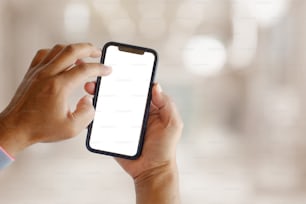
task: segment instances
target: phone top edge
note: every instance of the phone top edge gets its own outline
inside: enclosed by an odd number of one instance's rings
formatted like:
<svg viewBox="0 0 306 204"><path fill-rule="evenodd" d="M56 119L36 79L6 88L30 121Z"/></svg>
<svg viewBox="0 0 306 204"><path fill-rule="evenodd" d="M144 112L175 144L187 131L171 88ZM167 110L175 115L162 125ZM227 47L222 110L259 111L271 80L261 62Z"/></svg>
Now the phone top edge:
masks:
<svg viewBox="0 0 306 204"><path fill-rule="evenodd" d="M144 50L145 52L149 52L153 54L156 61L158 60L158 56L157 51L151 48L143 47L144 46L133 45L125 43L118 42L112 41L108 41L110 42L105 43L102 49L102 52L105 52L107 48L108 47L113 45L116 46L120 46L131 47L129 48Z"/></svg>

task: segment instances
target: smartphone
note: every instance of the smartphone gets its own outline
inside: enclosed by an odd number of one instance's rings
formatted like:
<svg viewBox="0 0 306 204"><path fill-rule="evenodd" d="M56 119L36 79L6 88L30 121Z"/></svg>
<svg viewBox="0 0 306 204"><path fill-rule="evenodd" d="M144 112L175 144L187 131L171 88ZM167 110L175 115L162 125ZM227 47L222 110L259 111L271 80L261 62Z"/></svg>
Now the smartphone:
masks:
<svg viewBox="0 0 306 204"><path fill-rule="evenodd" d="M101 63L112 67L112 73L108 76L103 78L99 77L97 79L93 101L95 109L95 114L94 119L89 126L87 135L86 144L88 150L92 152L129 159L137 159L141 154L144 140L151 101L151 92L157 65L158 56L156 51L152 49L137 46L114 42L108 42L103 47L102 52Z"/></svg>

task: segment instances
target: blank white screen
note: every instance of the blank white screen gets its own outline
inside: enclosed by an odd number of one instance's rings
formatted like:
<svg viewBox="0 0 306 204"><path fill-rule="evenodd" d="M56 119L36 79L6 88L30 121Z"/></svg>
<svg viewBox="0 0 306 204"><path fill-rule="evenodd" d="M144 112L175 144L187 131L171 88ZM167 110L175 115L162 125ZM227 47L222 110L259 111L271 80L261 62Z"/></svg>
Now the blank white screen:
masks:
<svg viewBox="0 0 306 204"><path fill-rule="evenodd" d="M89 144L91 148L98 150L131 156L134 156L137 152L145 110L150 83L155 58L153 54L149 52L144 52L144 54L138 54L122 51L119 50L117 46L110 45L107 49L104 64L112 67L112 74L101 79L96 106L96 111L94 121L92 127L91 135Z"/></svg>

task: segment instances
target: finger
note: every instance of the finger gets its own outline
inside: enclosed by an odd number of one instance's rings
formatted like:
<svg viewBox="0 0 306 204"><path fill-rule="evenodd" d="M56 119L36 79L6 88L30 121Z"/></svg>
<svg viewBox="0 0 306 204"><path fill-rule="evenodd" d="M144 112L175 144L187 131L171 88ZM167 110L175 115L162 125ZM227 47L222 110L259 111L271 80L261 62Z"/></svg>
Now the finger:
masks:
<svg viewBox="0 0 306 204"><path fill-rule="evenodd" d="M73 64L79 59L85 58L88 57L97 57L101 56L101 50L95 47L88 43L80 43L76 44L72 44L67 46L54 58L49 63L53 66L48 67L50 68L50 73L52 74L56 74L64 70L69 67Z"/></svg>
<svg viewBox="0 0 306 204"><path fill-rule="evenodd" d="M164 125L168 125L168 124L176 126L182 125L182 122L179 114L177 110L176 106L168 96L162 92L162 90L159 84L155 84L153 87L152 94L152 102L155 106L155 107L159 109L159 112L161 120L166 124Z"/></svg>
<svg viewBox="0 0 306 204"><path fill-rule="evenodd" d="M78 59L75 63L75 65L79 65L83 63L84 63L86 62L81 59Z"/></svg>
<svg viewBox="0 0 306 204"><path fill-rule="evenodd" d="M95 91L96 82L92 81L94 82L89 82L85 83L84 88L87 93L93 95Z"/></svg>
<svg viewBox="0 0 306 204"><path fill-rule="evenodd" d="M167 101L163 98L163 95L161 86L157 83L156 82L153 86L152 91L152 103L155 107L159 109L162 108L164 107L162 106L165 106Z"/></svg>
<svg viewBox="0 0 306 204"><path fill-rule="evenodd" d="M87 95L87 96L82 97L79 101L74 112L72 113L71 122L73 123L73 127L75 127L76 128L75 133L77 134L83 129L87 127L89 123L93 120L95 111L93 106L92 103L92 96Z"/></svg>
<svg viewBox="0 0 306 204"><path fill-rule="evenodd" d="M110 74L112 69L111 68L101 64L97 63L83 63L61 74L60 77L64 77L63 81L67 82L64 86L69 89L70 89L83 83L91 77L104 76L106 76Z"/></svg>
<svg viewBox="0 0 306 204"><path fill-rule="evenodd" d="M154 113L158 111L159 109L156 105L155 106L153 102L151 98L150 108L149 112L152 113ZM156 87L158 84L156 83L155 82L152 88L152 93L153 91Z"/></svg>
<svg viewBox="0 0 306 204"><path fill-rule="evenodd" d="M50 49L42 49L38 50L36 54L31 63L30 68L31 69L37 66L48 53L49 53Z"/></svg>
<svg viewBox="0 0 306 204"><path fill-rule="evenodd" d="M54 46L48 54L49 55L46 55L44 59L41 61L40 65L43 65L48 63L58 54L64 49L65 45L61 44L58 44Z"/></svg>

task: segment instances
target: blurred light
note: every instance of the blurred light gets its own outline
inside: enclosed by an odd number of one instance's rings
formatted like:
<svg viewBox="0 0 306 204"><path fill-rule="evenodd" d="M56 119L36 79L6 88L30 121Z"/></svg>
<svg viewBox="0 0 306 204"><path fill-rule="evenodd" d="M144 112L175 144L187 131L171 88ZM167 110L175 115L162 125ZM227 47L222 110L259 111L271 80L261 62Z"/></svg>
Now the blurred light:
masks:
<svg viewBox="0 0 306 204"><path fill-rule="evenodd" d="M259 1L251 0L246 1L246 2L251 15L257 20L260 25L264 26L268 26L273 25L273 24L278 22L280 18L284 16L286 13L288 9L289 4L289 0L261 0Z"/></svg>
<svg viewBox="0 0 306 204"><path fill-rule="evenodd" d="M117 41L129 41L135 36L136 28L135 22L133 20L128 13L127 9L121 4L120 0L94 0L93 5L98 15L102 17L103 24L111 36L111 39L113 39Z"/></svg>
<svg viewBox="0 0 306 204"><path fill-rule="evenodd" d="M201 135L204 135L201 137L199 137L198 141L194 146L194 150L197 151L197 155L200 155L207 158L219 158L234 157L236 153L236 148L237 146L235 138L228 130L223 128L222 126L216 125L210 125L209 127L205 127L205 129L201 130Z"/></svg>
<svg viewBox="0 0 306 204"><path fill-rule="evenodd" d="M263 159L257 164L254 172L255 178L255 185L259 188L263 189L267 191L271 190L278 191L285 190L289 190L296 188L299 184L300 179L299 171L295 165L294 160L288 159L284 159L278 152L278 157L274 159L270 157L269 159ZM273 160L273 162L270 161Z"/></svg>
<svg viewBox="0 0 306 204"><path fill-rule="evenodd" d="M140 31L144 36L145 37L152 39L157 38L161 36L165 33L166 29L166 24L164 20L165 19L152 19L142 18L139 23L139 29Z"/></svg>
<svg viewBox="0 0 306 204"><path fill-rule="evenodd" d="M123 8L122 7L120 1L121 0L93 0L92 2L94 7L98 14L104 17L117 17L119 15L120 15L119 9ZM114 14L118 14L115 16L114 15Z"/></svg>
<svg viewBox="0 0 306 204"><path fill-rule="evenodd" d="M174 24L177 24L184 28L193 30L195 28L201 24L204 18L203 6L204 4L197 3L193 1L185 1L180 4L177 10L176 18L175 19Z"/></svg>
<svg viewBox="0 0 306 204"><path fill-rule="evenodd" d="M112 37L113 38L119 41L128 41L135 36L136 27L134 22L127 16L126 18L113 19L112 21L107 23L108 30L110 34Z"/></svg>
<svg viewBox="0 0 306 204"><path fill-rule="evenodd" d="M165 33L166 29L166 24L164 15L165 7L165 3L157 0L158 1L139 1L138 8L138 10L140 14L139 29L142 35L147 38L152 39L157 38L161 36Z"/></svg>
<svg viewBox="0 0 306 204"><path fill-rule="evenodd" d="M165 56L168 61L173 63L171 63L173 67L180 67L182 63L182 59L181 57L178 61L177 57L182 55L182 51L184 50L184 44L181 42L186 42L187 39L189 39L189 35L187 36L186 37L186 33L182 32L178 33L170 32L167 39L163 45L163 53L165 53Z"/></svg>
<svg viewBox="0 0 306 204"><path fill-rule="evenodd" d="M88 29L89 23L90 13L89 9L87 5L83 3L69 3L66 7L64 15L64 20L66 33L72 37L76 35L76 34L81 35L86 34Z"/></svg>
<svg viewBox="0 0 306 204"><path fill-rule="evenodd" d="M267 97L265 99L264 111L267 122L272 125L281 128L286 128L286 127L294 125L298 121L300 110L301 112L301 106L299 98L295 91L290 89L286 89L284 90L279 90L271 94L272 93L267 93Z"/></svg>
<svg viewBox="0 0 306 204"><path fill-rule="evenodd" d="M257 22L254 18L250 18L250 14L249 13L242 4L234 4L232 10L233 14L232 18L233 32L233 38L229 46L229 63L235 68L244 68L250 64L254 58L256 53L258 40L258 27Z"/></svg>
<svg viewBox="0 0 306 204"><path fill-rule="evenodd" d="M233 38L229 46L229 62L233 67L234 68L243 68L247 67L251 63L255 56L257 49L257 24L249 20L244 20L246 21L234 21L233 24Z"/></svg>
<svg viewBox="0 0 306 204"><path fill-rule="evenodd" d="M139 1L138 6L138 11L141 15L143 17L153 18L160 17L164 14L165 10L165 3L164 1L160 1L156 0L154 1Z"/></svg>
<svg viewBox="0 0 306 204"><path fill-rule="evenodd" d="M113 38L119 41L128 41L135 36L136 28L136 26L134 22L128 14L127 10L122 7L117 7L117 8L116 12L119 14L114 17L112 15L108 18L107 22L105 22L109 32L112 37Z"/></svg>
<svg viewBox="0 0 306 204"><path fill-rule="evenodd" d="M212 37L202 36L195 36L190 39L185 48L183 52L183 60L186 67L192 72L196 74L207 76L214 75L218 73L223 67L226 61L226 51L224 45L218 40Z"/></svg>

